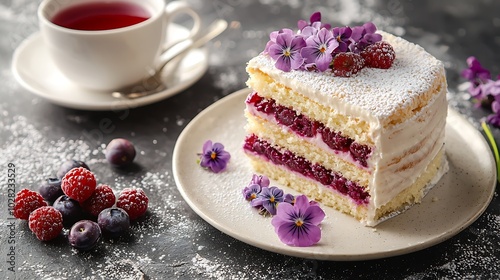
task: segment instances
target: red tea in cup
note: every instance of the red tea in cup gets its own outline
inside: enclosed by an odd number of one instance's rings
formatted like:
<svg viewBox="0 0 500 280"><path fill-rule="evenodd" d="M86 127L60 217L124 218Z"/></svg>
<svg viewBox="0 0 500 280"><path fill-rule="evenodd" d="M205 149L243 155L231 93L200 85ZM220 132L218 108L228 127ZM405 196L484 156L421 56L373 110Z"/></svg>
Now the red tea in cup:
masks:
<svg viewBox="0 0 500 280"><path fill-rule="evenodd" d="M169 1L167 5L163 0L42 0L37 11L40 29L44 43L52 61L61 73L71 82L78 86L95 91L108 93L136 83L151 75L151 70L156 68L165 44L170 40L176 38L176 34L169 34L169 26L177 15L183 14L192 18L194 23L189 33L190 38L198 33L201 23L199 15L184 1Z"/></svg>
<svg viewBox="0 0 500 280"><path fill-rule="evenodd" d="M91 2L89 3L79 4L68 7L55 14L50 20L55 24L64 27L77 30L95 31L96 30L107 30L121 28L133 25L147 20L151 15L144 7L130 2Z"/></svg>

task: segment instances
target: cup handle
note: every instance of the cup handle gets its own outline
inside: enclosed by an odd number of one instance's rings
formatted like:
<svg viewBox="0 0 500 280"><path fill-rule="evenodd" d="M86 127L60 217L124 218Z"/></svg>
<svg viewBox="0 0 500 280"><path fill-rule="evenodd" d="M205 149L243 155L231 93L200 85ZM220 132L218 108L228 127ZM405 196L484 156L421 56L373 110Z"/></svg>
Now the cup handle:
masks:
<svg viewBox="0 0 500 280"><path fill-rule="evenodd" d="M185 2L178 1L174 1L167 4L165 10L167 18L167 27L174 17L179 14L186 14L190 16L193 20L193 26L190 31L190 33L187 37L176 40L172 42L165 43L163 46L162 53L163 53L175 45L183 41L190 39L194 36L197 35L200 30L201 24L201 20L199 15Z"/></svg>

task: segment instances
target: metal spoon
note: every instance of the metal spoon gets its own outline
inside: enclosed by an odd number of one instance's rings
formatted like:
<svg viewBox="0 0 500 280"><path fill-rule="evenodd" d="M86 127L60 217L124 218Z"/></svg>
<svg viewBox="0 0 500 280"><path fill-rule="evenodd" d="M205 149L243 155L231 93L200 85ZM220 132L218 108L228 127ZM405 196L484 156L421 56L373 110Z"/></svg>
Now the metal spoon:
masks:
<svg viewBox="0 0 500 280"><path fill-rule="evenodd" d="M202 46L220 34L226 29L228 24L225 20L220 19L213 22L207 29L207 31L200 32L192 38L181 42L172 47L172 53L167 53L168 56L163 59L152 75L137 83L117 91L112 92L112 96L116 98L134 99L154 94L165 90L168 86L162 81L161 74L166 65L174 59L182 57L191 50Z"/></svg>

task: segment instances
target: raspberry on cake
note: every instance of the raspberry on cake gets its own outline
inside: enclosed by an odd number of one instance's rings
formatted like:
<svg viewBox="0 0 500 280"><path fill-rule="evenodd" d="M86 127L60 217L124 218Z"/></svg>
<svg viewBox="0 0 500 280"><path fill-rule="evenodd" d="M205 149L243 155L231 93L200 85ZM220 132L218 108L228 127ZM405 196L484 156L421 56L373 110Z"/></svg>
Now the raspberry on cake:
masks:
<svg viewBox="0 0 500 280"><path fill-rule="evenodd" d="M246 99L247 136L245 140L244 149L255 170L326 205L353 216L366 225L373 226L419 202L448 170L444 146L447 105L447 86L443 64L420 47L396 36L379 30L371 23L351 28L333 29L333 36L327 35L319 14L315 13L309 25L301 21L297 32L285 29L271 33L270 40L263 53L251 59L246 67L249 77L247 85L255 91ZM291 41L309 50L305 51L289 46ZM328 68L323 70L325 56L331 60ZM329 55L323 53L335 46ZM310 52L315 46L318 52Z"/></svg>

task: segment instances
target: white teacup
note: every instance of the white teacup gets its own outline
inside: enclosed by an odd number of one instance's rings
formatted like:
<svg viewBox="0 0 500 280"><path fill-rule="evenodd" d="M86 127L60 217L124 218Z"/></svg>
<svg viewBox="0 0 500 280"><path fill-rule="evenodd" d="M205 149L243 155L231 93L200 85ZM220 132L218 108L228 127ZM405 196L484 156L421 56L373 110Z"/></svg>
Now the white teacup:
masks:
<svg viewBox="0 0 500 280"><path fill-rule="evenodd" d="M51 57L55 64L66 77L79 86L94 90L105 91L115 90L130 85L139 81L149 74L154 69L168 37L175 37L175 34L167 34L168 25L177 14L187 14L193 18L193 25L189 38L199 32L200 24L200 16L184 2L174 1L166 5L164 0L45 0L39 6L38 15L41 33ZM84 14L83 9L92 9L91 5L104 9L103 3L126 6L135 5L136 13L143 9L150 17L141 22L128 26L103 30L80 30L81 26L73 27L68 19L73 19L78 15ZM89 18L87 23L83 22L83 28L94 28L97 21ZM54 23L54 16L62 17L60 24L67 24L71 27L64 27ZM71 15L68 9L75 9L76 13ZM120 10L115 7L110 7L113 11ZM98 29L106 26L97 24ZM117 23L124 23L122 19Z"/></svg>

